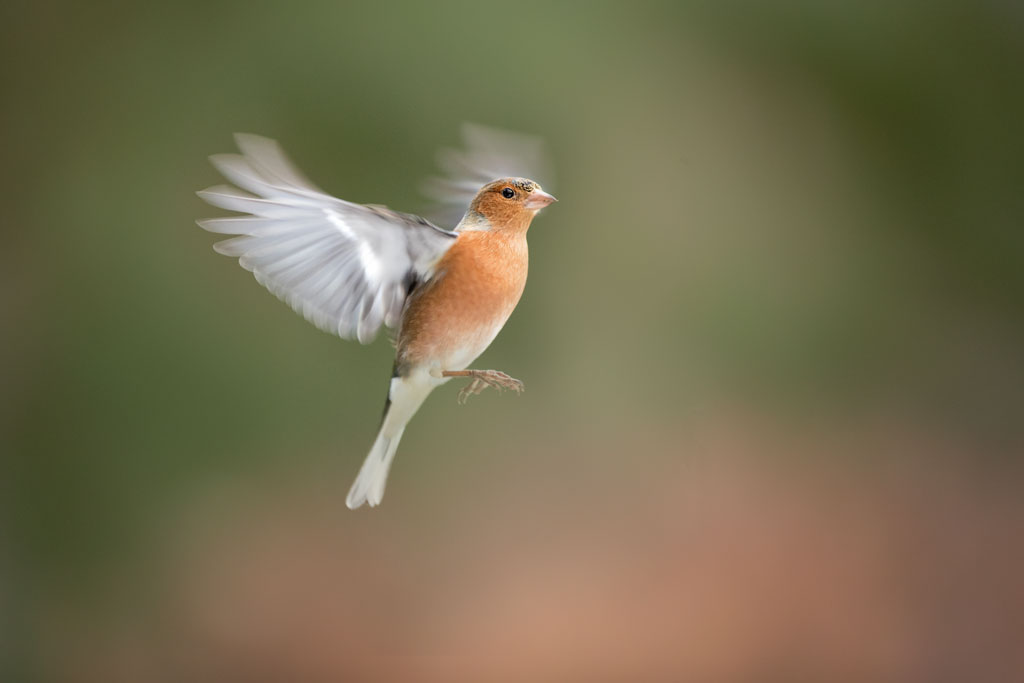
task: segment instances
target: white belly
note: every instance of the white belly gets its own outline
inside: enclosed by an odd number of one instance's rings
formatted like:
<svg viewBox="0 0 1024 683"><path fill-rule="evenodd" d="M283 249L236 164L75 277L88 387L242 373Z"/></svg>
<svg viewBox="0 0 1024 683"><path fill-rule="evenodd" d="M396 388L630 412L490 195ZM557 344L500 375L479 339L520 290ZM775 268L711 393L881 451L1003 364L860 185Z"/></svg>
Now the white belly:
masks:
<svg viewBox="0 0 1024 683"><path fill-rule="evenodd" d="M444 357L439 359L438 370L462 370L468 368L490 345L503 327L508 317L504 316L491 326L479 329L475 334L464 336L464 342L446 353Z"/></svg>

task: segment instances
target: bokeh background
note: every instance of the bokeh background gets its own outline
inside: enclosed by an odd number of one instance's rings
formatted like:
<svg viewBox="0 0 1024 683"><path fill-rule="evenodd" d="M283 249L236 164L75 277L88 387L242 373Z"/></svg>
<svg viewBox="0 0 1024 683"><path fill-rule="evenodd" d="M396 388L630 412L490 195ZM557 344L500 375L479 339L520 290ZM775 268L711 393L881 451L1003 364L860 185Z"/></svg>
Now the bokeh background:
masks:
<svg viewBox="0 0 1024 683"><path fill-rule="evenodd" d="M352 3L318 2L31 3L3 3L1 316L2 320L2 677L6 681L956 680L1005 681L1024 678L1024 478L1024 13L1018 3L970 0L941 3ZM342 501L377 428L391 362L387 340L365 348L318 332L220 255L194 219L217 214L192 193L219 180L205 157L232 149L233 130L276 137L317 184L345 198L413 211L423 206L415 188L466 120L542 135L551 143L561 201L533 223L530 283L520 307L481 363L526 380L524 396L485 394L460 407L453 384L435 393L406 433L382 508L349 512Z"/></svg>

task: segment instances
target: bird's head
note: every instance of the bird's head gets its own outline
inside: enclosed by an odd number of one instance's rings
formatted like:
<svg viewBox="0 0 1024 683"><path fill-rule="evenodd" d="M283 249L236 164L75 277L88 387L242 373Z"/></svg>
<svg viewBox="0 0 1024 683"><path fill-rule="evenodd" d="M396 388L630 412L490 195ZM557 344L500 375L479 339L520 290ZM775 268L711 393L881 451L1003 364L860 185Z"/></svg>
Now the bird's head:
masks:
<svg viewBox="0 0 1024 683"><path fill-rule="evenodd" d="M526 231L537 212L557 200L551 195L543 191L539 184L531 180L523 178L504 178L492 182L486 185L477 193L470 206L464 222L485 223L488 229L499 230Z"/></svg>

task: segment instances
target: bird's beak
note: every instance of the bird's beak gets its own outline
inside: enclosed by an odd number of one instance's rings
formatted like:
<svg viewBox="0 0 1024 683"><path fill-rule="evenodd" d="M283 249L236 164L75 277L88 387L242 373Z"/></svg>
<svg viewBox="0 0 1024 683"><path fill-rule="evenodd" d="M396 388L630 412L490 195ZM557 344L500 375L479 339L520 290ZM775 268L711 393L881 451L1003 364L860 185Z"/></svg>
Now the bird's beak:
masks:
<svg viewBox="0 0 1024 683"><path fill-rule="evenodd" d="M529 196L524 203L524 206L529 209L536 210L541 209L558 200L555 197L541 190L534 190Z"/></svg>

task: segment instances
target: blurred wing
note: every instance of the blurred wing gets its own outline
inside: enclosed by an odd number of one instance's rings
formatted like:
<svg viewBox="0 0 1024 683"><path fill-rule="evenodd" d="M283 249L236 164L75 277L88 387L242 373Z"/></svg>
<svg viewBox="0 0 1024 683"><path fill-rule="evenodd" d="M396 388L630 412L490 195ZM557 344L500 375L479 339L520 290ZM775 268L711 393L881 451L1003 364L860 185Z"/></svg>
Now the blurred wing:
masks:
<svg viewBox="0 0 1024 683"><path fill-rule="evenodd" d="M223 184L197 193L211 205L249 215L197 221L205 230L237 236L214 244L216 252L238 258L240 264L253 273L259 282L320 329L365 343L372 341L382 325L397 327L407 294L415 283L429 278L436 263L458 237L416 216L395 212L380 206L354 204L331 196L318 189L294 167L274 140L240 133L235 138L242 153L211 156L214 166L241 190Z"/></svg>
<svg viewBox="0 0 1024 683"><path fill-rule="evenodd" d="M512 177L524 177L537 181L547 190L553 189L553 173L543 140L539 137L477 125L465 122L462 127L462 136L465 149L460 150L446 149L439 150L437 162L446 177L429 177L422 185L423 193L437 203L437 208L430 214L442 223L454 225L461 219L473 198L482 186L499 178Z"/></svg>

